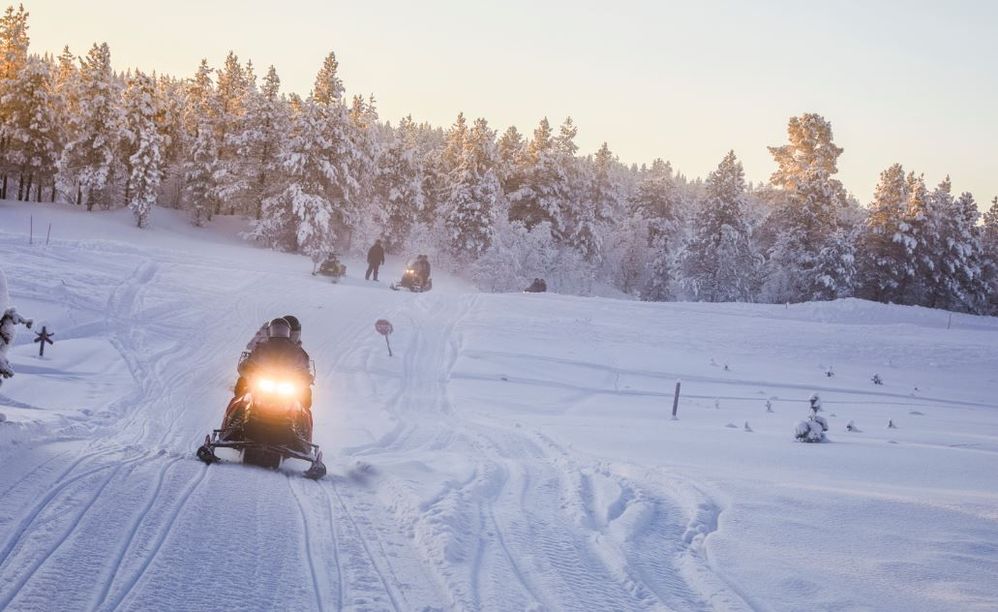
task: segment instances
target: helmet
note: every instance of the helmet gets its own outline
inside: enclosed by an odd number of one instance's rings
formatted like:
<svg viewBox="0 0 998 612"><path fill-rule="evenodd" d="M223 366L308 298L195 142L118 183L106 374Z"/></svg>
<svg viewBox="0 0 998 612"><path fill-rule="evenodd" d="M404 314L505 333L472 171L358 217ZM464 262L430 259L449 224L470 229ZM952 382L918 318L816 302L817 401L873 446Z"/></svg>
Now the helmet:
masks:
<svg viewBox="0 0 998 612"><path fill-rule="evenodd" d="M301 340L301 325L297 317L290 315L286 315L282 318L287 321L291 328L290 339L294 342L300 344Z"/></svg>
<svg viewBox="0 0 998 612"><path fill-rule="evenodd" d="M300 322L296 316L290 315L286 315L282 318L290 325L291 331L301 331L301 326Z"/></svg>
<svg viewBox="0 0 998 612"><path fill-rule="evenodd" d="M277 318L270 321L269 332L269 338L290 338L291 332L291 326L285 318Z"/></svg>

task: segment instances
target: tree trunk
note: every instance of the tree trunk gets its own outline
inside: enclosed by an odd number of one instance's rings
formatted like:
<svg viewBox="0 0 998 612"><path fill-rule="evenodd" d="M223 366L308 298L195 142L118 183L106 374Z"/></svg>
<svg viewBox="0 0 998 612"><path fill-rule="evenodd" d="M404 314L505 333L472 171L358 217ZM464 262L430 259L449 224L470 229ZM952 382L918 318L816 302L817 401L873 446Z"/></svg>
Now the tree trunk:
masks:
<svg viewBox="0 0 998 612"><path fill-rule="evenodd" d="M77 185L76 204L79 207L82 203L82 190L79 184Z"/></svg>
<svg viewBox="0 0 998 612"><path fill-rule="evenodd" d="M20 172L18 182L18 186L17 201L22 201L23 199L24 178L24 174Z"/></svg>
<svg viewBox="0 0 998 612"><path fill-rule="evenodd" d="M30 201L31 197L31 188L33 185L33 174L29 174L27 179L25 188L24 193L24 201Z"/></svg>
<svg viewBox="0 0 998 612"><path fill-rule="evenodd" d="M57 180L53 179L50 195L50 202L54 203L55 202L56 194L56 181Z"/></svg>
<svg viewBox="0 0 998 612"><path fill-rule="evenodd" d="M6 199L7 195L7 190L8 178L5 173L2 178L2 187L0 187L0 199Z"/></svg>
<svg viewBox="0 0 998 612"><path fill-rule="evenodd" d="M40 203L42 200L42 185L41 181L39 181L36 187L36 202Z"/></svg>

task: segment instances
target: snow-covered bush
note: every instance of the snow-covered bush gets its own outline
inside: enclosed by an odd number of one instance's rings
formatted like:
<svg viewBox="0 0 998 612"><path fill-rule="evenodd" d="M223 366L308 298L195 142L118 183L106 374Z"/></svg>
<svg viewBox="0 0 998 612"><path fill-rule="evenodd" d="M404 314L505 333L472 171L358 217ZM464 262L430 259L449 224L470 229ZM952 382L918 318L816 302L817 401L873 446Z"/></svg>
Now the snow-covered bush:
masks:
<svg viewBox="0 0 998 612"><path fill-rule="evenodd" d="M825 433L828 429L828 425L826 419L817 414L822 410L820 397L816 394L812 394L810 398L810 405L811 413L807 420L803 420L798 422L795 427L795 437L798 441L810 443L826 441Z"/></svg>
<svg viewBox="0 0 998 612"><path fill-rule="evenodd" d="M7 352L13 344L16 333L16 325L23 324L29 328L33 325L31 319L26 319L17 313L16 309L9 305L9 295L7 290L6 279L1 269L0 271L0 386L4 379L13 377L14 373L7 359Z"/></svg>

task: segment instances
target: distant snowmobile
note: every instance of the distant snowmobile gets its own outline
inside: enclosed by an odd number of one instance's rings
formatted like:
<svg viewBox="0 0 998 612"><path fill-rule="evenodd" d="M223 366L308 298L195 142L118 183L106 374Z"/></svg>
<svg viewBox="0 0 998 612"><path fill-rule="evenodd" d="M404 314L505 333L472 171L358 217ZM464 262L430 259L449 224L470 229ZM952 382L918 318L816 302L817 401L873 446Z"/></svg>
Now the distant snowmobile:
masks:
<svg viewBox="0 0 998 612"><path fill-rule="evenodd" d="M432 289L432 280L430 276L430 265L426 255L420 255L408 262L400 282L396 284L391 284L391 289L398 290L402 288L406 288L413 292L424 292Z"/></svg>
<svg viewBox="0 0 998 612"><path fill-rule="evenodd" d="M339 281L346 273L346 266L340 262L335 254L330 254L324 258L313 273L313 275L323 275L331 278L334 283Z"/></svg>
<svg viewBox="0 0 998 612"><path fill-rule="evenodd" d="M534 278L533 282L523 291L526 293L538 293L547 291L547 286L545 280L541 278Z"/></svg>
<svg viewBox="0 0 998 612"><path fill-rule="evenodd" d="M302 402L302 395L308 391L310 381L304 380L300 373L276 370L253 374L248 380L248 391L230 402L221 427L205 437L204 443L197 451L197 457L208 465L220 460L214 451L218 448L231 448L242 452L242 462L273 469L277 469L286 458L299 459L310 463L310 467L305 471L304 476L311 479L320 479L327 473L319 447L312 443L312 413Z"/></svg>

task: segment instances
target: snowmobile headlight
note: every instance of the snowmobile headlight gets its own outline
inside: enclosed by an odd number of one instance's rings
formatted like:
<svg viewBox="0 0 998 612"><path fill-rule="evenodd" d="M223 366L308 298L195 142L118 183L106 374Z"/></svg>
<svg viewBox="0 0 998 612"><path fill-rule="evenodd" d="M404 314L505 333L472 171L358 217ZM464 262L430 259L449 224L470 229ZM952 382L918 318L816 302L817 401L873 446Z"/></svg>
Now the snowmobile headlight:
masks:
<svg viewBox="0 0 998 612"><path fill-rule="evenodd" d="M297 387L294 383L286 381L281 381L276 384L276 392L280 395L289 396L294 396L297 392Z"/></svg>
<svg viewBox="0 0 998 612"><path fill-rule="evenodd" d="M257 381L256 385L259 391L265 393L272 393L284 396L292 396L298 394L298 388L296 384L290 381L285 381L262 378Z"/></svg>
<svg viewBox="0 0 998 612"><path fill-rule="evenodd" d="M407 268L406 271L406 273L410 274L414 274L414 270L411 268Z"/></svg>

